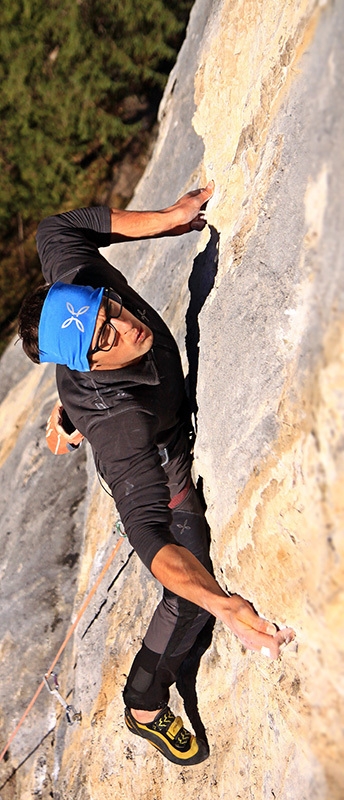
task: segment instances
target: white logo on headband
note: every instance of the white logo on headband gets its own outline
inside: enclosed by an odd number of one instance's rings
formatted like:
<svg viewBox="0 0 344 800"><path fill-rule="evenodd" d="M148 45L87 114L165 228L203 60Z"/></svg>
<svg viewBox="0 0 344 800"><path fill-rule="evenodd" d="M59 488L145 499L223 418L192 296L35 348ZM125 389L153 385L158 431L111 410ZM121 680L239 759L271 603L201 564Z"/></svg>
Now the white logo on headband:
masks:
<svg viewBox="0 0 344 800"><path fill-rule="evenodd" d="M79 331L84 332L84 324L80 321L79 316L85 313L89 310L90 306L83 306L76 312L73 306L69 301L66 304L67 309L72 316L66 319L61 326L62 329L69 327L73 321L75 322L77 327Z"/></svg>

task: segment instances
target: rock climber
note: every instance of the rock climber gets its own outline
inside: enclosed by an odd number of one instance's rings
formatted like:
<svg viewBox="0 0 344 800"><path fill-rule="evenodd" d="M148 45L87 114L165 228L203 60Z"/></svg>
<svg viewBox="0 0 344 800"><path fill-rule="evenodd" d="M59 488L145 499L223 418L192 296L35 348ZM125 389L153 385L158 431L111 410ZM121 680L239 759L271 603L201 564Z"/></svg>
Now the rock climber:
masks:
<svg viewBox="0 0 344 800"><path fill-rule="evenodd" d="M130 731L146 739L171 761L185 766L201 763L209 754L207 743L186 730L180 717L175 717L169 706L169 688L175 681L179 669L211 615L222 621L239 639L245 647L278 658L281 646L295 637L291 628L279 630L270 622L258 616L249 602L238 595L226 593L214 579L209 554L208 534L203 508L191 478L190 419L179 352L171 333L159 315L128 283L125 277L101 255L98 248L115 243L154 237L185 235L192 230L202 230L206 224L205 210L215 188L211 181L205 187L187 193L171 206L157 211L136 211L94 207L58 214L41 221L37 234L37 247L46 284L25 299L20 313L19 332L25 352L36 363L55 362L58 394L70 428L86 438L91 445L97 469L110 488L128 538L139 557L163 587L163 596L154 613L140 649L134 659L124 688L125 720Z"/></svg>

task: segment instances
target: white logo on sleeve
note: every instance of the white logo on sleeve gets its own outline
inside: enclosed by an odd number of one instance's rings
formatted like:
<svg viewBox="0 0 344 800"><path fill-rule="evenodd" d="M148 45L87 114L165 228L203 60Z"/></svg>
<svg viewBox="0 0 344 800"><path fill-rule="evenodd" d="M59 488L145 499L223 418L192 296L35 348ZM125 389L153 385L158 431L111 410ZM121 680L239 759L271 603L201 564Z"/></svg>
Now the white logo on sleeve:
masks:
<svg viewBox="0 0 344 800"><path fill-rule="evenodd" d="M62 329L69 327L73 321L74 321L79 331L84 332L84 326L79 317L81 315L85 313L89 310L90 306L83 306L76 312L73 306L69 301L66 304L67 309L72 316L66 319L61 326Z"/></svg>

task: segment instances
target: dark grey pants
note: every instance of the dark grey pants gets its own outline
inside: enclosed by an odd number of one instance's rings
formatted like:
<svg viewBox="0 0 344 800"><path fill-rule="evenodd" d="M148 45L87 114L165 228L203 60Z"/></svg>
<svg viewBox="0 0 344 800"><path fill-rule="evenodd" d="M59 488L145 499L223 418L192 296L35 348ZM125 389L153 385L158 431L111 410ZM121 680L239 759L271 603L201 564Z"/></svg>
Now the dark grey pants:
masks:
<svg viewBox="0 0 344 800"><path fill-rule="evenodd" d="M169 701L169 687L175 682L178 669L188 654L196 640L198 635L209 619L210 613L164 588L163 597L153 616L144 639L143 644L132 665L123 694L125 703L130 708L146 710L155 710L163 707ZM207 525L201 504L195 488L191 486L185 500L173 510L173 520L171 529L177 543L185 547L196 556L211 574L212 567L209 555L209 538Z"/></svg>

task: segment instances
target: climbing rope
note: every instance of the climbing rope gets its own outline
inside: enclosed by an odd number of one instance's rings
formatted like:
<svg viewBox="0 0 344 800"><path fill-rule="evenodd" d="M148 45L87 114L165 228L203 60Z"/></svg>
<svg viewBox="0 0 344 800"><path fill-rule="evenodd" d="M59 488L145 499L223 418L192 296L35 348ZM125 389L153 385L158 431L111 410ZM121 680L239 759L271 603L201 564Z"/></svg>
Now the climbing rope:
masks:
<svg viewBox="0 0 344 800"><path fill-rule="evenodd" d="M110 554L104 566L95 583L86 597L80 608L75 620L69 629L66 636L53 661L36 691L25 711L14 730L10 736L4 748L0 754L0 763L11 744L36 701L43 688L46 687L46 681L53 672L55 666L85 611L91 600L98 588L105 574L109 568L123 541L124 537L122 533L122 538L119 539Z"/></svg>

